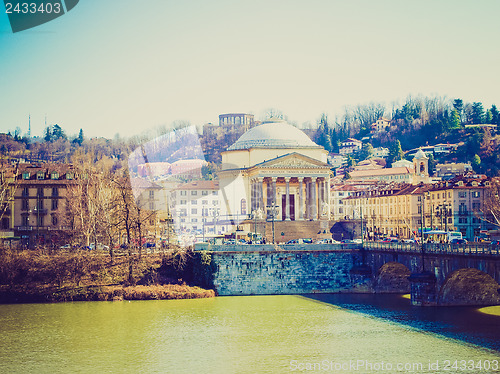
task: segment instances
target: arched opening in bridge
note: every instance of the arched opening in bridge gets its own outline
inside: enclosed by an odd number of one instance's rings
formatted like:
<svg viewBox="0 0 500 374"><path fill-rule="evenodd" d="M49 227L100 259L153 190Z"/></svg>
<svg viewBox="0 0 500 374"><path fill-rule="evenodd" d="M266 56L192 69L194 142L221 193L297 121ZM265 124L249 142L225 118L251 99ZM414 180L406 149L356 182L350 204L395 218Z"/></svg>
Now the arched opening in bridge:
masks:
<svg viewBox="0 0 500 374"><path fill-rule="evenodd" d="M500 285L489 275L475 268L462 268L450 273L445 280L440 290L438 297L438 304L445 305L495 305L500 304L500 295L497 290L500 288Z"/></svg>
<svg viewBox="0 0 500 374"><path fill-rule="evenodd" d="M374 289L376 293L406 293L410 292L410 283L408 278L412 272L403 264L396 262L389 262L380 267L377 273L374 284Z"/></svg>

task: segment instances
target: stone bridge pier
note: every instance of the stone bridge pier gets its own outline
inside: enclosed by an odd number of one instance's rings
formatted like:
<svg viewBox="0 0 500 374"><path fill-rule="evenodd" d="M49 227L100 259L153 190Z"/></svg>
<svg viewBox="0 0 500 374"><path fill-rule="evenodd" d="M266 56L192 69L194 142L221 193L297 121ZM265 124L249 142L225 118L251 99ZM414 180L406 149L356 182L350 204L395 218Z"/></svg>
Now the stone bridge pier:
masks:
<svg viewBox="0 0 500 374"><path fill-rule="evenodd" d="M500 304L500 256L489 253L476 254L464 253L430 253L387 251L368 250L359 248L357 253L353 253L355 264L351 271L358 284L368 284L372 281L373 292L410 292L412 304L419 306L448 305L489 305Z"/></svg>

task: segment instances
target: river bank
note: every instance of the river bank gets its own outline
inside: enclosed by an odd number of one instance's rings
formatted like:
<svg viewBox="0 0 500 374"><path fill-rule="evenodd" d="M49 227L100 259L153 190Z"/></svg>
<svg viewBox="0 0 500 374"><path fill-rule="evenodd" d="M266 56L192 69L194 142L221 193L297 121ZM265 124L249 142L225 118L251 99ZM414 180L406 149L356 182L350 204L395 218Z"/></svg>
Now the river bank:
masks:
<svg viewBox="0 0 500 374"><path fill-rule="evenodd" d="M0 303L16 303L84 301L141 300L186 299L214 297L216 291L202 288L195 284L187 284L185 278L189 281L192 270L190 263L193 257L193 253L173 251L165 253L124 253L112 256L106 252L99 253L82 251L68 252L54 252L41 250L7 251L0 252Z"/></svg>

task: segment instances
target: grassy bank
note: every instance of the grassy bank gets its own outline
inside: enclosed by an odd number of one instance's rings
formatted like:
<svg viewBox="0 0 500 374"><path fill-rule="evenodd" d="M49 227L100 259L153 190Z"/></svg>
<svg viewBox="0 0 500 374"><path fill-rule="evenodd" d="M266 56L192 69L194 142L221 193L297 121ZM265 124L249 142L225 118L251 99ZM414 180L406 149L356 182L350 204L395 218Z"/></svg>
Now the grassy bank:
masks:
<svg viewBox="0 0 500 374"><path fill-rule="evenodd" d="M0 303L80 301L87 300L146 300L199 298L216 296L214 291L201 288L193 284L187 285L183 279L186 267L193 255L185 252L171 252L159 254L124 254L112 257L107 253L85 252L52 252L40 250L12 251L0 250ZM193 279L187 274L187 278Z"/></svg>

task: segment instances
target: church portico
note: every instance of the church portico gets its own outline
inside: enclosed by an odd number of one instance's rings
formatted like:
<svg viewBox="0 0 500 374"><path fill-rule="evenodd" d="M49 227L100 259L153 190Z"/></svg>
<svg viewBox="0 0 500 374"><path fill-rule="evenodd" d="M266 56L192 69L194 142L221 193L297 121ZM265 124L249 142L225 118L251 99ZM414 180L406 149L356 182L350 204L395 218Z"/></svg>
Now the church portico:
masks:
<svg viewBox="0 0 500 374"><path fill-rule="evenodd" d="M329 176L322 177L310 176L305 177L301 176L289 176L270 177L255 177L250 179L251 201L251 211L259 215L263 219L272 219L272 209L273 203L276 208L274 219L288 221L329 219L329 209L325 208L329 205L328 195L326 187L329 183Z"/></svg>

